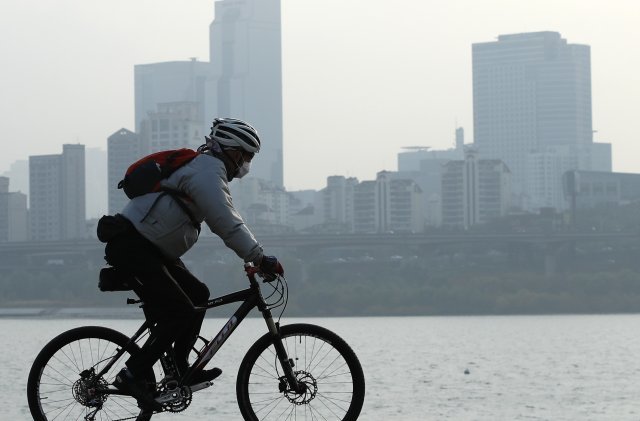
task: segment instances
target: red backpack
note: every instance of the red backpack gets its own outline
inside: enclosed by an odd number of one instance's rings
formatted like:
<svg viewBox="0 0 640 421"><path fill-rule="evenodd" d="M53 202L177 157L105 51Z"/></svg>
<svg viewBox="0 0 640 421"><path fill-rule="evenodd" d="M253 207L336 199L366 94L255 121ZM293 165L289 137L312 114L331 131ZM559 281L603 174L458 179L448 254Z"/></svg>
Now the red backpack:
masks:
<svg viewBox="0 0 640 421"><path fill-rule="evenodd" d="M144 157L129 166L123 179L118 184L118 189L123 189L128 198L131 199L148 193L157 192L163 192L152 204L149 213L163 194L167 194L172 197L184 212L186 213L199 234L201 229L201 224L195 218L193 214L182 199L190 200L185 194L177 191L161 187L161 181L169 177L172 173L192 160L201 153L190 149L185 148L181 149L162 151Z"/></svg>
<svg viewBox="0 0 640 421"><path fill-rule="evenodd" d="M131 199L149 193L162 191L160 184L163 179L167 178L178 169L186 164L200 154L195 150L184 148L182 149L162 151L145 156L129 166L123 179L118 184L118 189L122 189L129 199Z"/></svg>

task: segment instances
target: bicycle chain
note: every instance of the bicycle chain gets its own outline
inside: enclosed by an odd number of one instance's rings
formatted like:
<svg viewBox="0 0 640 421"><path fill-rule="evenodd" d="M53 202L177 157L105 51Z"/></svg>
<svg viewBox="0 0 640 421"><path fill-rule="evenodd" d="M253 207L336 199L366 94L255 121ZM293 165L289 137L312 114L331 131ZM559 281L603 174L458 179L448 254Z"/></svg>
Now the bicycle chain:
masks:
<svg viewBox="0 0 640 421"><path fill-rule="evenodd" d="M189 403L184 407L180 409L169 410L165 411L155 411L151 414L153 415L158 414L165 412L178 413L182 412L188 408L190 401L189 399ZM138 418L139 414L138 415L130 417L111 420L114 421L126 421L136 419Z"/></svg>

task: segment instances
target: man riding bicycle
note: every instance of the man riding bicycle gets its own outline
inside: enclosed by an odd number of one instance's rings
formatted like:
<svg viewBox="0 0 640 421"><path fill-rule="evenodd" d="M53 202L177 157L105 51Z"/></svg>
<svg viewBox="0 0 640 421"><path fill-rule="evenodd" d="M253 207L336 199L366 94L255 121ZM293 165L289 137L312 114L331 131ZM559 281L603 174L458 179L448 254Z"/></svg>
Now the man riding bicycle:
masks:
<svg viewBox="0 0 640 421"><path fill-rule="evenodd" d="M98 226L99 238L106 242L105 255L106 262L117 270L135 277L133 288L144 303L145 316L155 322L148 339L139 351L126 362L127 367L118 374L114 386L138 399L140 406L150 409L158 409L158 405L142 380L144 375L172 344L178 369L182 375L188 369L188 356L198 336L205 314L201 307L205 306L209 297L208 287L191 274L180 259L197 241L201 222L205 222L214 234L219 236L240 258L257 266L267 275L283 275L283 267L274 256L264 256L262 248L233 206L228 184L233 178L241 178L248 173L253 156L260 151L260 141L257 131L244 121L228 118L215 118L210 135L199 149L201 153L161 182L164 191L146 194L133 198L118 215L102 217ZM194 384L212 380L221 374L220 368L201 371L188 382Z"/></svg>

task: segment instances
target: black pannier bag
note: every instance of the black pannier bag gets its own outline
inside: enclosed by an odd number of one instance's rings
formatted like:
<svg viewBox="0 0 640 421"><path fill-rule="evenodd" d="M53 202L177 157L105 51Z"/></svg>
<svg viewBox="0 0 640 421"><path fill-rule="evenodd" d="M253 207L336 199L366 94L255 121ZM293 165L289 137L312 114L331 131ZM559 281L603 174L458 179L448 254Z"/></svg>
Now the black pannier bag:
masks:
<svg viewBox="0 0 640 421"><path fill-rule="evenodd" d="M105 215L99 219L97 227L97 236L99 241L106 243L121 234L133 229L133 226L124 216L117 214L113 216Z"/></svg>
<svg viewBox="0 0 640 421"><path fill-rule="evenodd" d="M100 272L98 286L100 290L104 292L111 291L129 291L133 290L135 286L139 284L139 282L133 274L113 267L102 268Z"/></svg>

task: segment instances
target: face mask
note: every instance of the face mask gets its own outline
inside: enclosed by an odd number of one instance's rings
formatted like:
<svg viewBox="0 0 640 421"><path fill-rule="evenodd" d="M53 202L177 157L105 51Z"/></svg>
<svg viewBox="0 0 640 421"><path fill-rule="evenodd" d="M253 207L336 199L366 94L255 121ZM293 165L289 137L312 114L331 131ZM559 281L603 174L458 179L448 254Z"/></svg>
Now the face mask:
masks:
<svg viewBox="0 0 640 421"><path fill-rule="evenodd" d="M234 177L239 179L243 177L248 174L250 170L251 162L244 162L242 166L238 167L238 170L236 175Z"/></svg>

